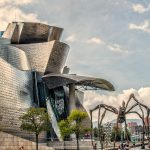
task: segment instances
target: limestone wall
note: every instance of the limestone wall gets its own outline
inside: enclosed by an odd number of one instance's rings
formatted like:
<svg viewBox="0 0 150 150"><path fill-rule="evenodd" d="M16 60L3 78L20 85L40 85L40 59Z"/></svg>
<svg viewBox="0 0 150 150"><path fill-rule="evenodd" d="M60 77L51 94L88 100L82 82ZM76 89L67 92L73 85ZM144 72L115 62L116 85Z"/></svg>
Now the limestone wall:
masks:
<svg viewBox="0 0 150 150"><path fill-rule="evenodd" d="M62 141L61 142L59 141L52 141L48 142L48 146L53 147L57 150L63 150L65 146L65 149L70 150L75 150L77 146L77 144L76 140L72 140L74 141L64 141L66 142ZM93 148L90 140L88 141L79 141L80 149L83 150L92 150ZM97 143L97 147L101 147L100 146L99 142L94 141L96 142L93 143Z"/></svg>
<svg viewBox="0 0 150 150"><path fill-rule="evenodd" d="M22 145L24 148L24 150L34 150L36 149L36 145L35 143L28 140L23 139L16 136L13 136L13 135L2 132L0 132L0 150L19 150L19 149ZM56 150L53 148L45 146L42 146L40 143L39 145L39 150Z"/></svg>

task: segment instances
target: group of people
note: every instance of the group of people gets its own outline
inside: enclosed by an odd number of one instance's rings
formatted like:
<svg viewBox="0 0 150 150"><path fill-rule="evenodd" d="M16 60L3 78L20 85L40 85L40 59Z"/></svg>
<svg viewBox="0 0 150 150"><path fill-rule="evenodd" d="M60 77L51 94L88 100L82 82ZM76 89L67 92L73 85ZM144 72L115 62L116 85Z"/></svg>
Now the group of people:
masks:
<svg viewBox="0 0 150 150"><path fill-rule="evenodd" d="M123 143L119 146L118 150L129 150L129 144ZM94 143L93 146L93 150L96 150L97 148L97 143Z"/></svg>
<svg viewBox="0 0 150 150"><path fill-rule="evenodd" d="M123 143L119 146L118 150L129 150L129 144L125 143Z"/></svg>

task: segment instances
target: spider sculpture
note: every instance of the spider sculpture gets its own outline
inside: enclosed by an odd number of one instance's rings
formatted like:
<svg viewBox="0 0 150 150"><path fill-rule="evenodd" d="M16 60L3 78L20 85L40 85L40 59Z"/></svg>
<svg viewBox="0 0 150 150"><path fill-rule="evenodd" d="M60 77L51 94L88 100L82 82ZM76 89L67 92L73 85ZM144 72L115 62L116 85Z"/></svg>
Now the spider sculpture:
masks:
<svg viewBox="0 0 150 150"><path fill-rule="evenodd" d="M119 122L120 124L125 123L125 132L127 139L127 140L129 143L127 127L126 116L127 114L131 114L132 113L137 114L142 121L143 127L142 140L142 144L141 144L143 149L145 148L144 143L145 132L147 133L148 143L150 143L149 130L149 120L150 108L147 106L138 101L135 97L134 94L131 94L129 97L128 101L126 103L123 101L121 106L117 110L115 107L104 104L100 104L95 107L94 109L90 110L91 122L91 128L93 129L92 119L92 115L93 111L99 110L98 111L98 133L101 146L102 146L102 139L101 132L102 122L105 116L107 111L111 112L117 115L117 121L116 123L117 127L117 131ZM135 108L139 107L137 108L139 108L141 112L139 113L138 111L132 110ZM129 106L129 105L133 99L133 103L132 106ZM145 118L146 118L147 126L146 125L144 119ZM93 130L90 131L92 131L91 136L93 135ZM115 146L115 140L114 142L114 148ZM102 109L104 110L103 112L101 111ZM93 145L93 141L92 139L92 143ZM92 136L91 138L93 138Z"/></svg>

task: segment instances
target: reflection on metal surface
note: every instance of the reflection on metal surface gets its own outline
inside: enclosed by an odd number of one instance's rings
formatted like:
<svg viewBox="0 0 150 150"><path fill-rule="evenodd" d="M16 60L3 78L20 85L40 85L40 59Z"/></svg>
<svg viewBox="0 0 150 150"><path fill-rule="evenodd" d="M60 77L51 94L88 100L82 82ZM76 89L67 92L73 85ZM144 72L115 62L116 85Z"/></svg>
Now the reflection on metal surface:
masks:
<svg viewBox="0 0 150 150"><path fill-rule="evenodd" d="M27 133L20 130L20 124L19 117L26 112L29 107L43 107L47 108L48 113L51 118L53 127L57 137L61 140L60 131L57 123L62 119L65 119L68 115L70 110L77 108L84 110L81 99L79 101L75 91L75 86L89 86L93 88L109 90L109 91L114 90L113 85L107 81L102 79L86 77L83 76L69 75L69 68L64 67L67 57L69 50L69 46L64 43L59 41L63 30L62 28L51 26L45 24L28 22L14 22L10 23L0 39L0 105L0 125L5 126L5 131L14 134L18 133L23 132L24 137L27 137ZM66 85L70 85L70 91L66 86ZM66 74L62 74L63 69ZM45 136L44 132L42 135Z"/></svg>
<svg viewBox="0 0 150 150"><path fill-rule="evenodd" d="M38 72L39 72L43 75L44 73L48 73L52 72L57 73L61 73L61 71L63 68L68 54L69 48L70 47L66 44L58 41L51 41L49 42L33 44L22 44L14 45L14 46L19 48L23 50L27 55L29 59L31 66L31 68Z"/></svg>
<svg viewBox="0 0 150 150"><path fill-rule="evenodd" d="M46 42L55 40L59 40L61 36L63 29L58 27L46 25L46 24L37 23L29 22L14 22L9 24L7 28L2 37L5 38L10 39L12 44L22 44L37 43Z"/></svg>
<svg viewBox="0 0 150 150"><path fill-rule="evenodd" d="M17 48L9 45L0 45L0 57L6 61L14 67L20 70L31 70L28 59L25 52L20 49Z"/></svg>
<svg viewBox="0 0 150 150"><path fill-rule="evenodd" d="M63 29L56 27L38 23L20 22L14 22L10 23L0 39L0 86L1 84L0 93L0 124L5 127L5 131L13 133L21 132L20 129L20 123L19 118L29 107L33 106L46 107L46 96L44 93L44 89L48 90L44 85L42 79L42 75L52 72L61 73L65 63L68 53L69 49L68 45L59 41L60 37L62 33ZM54 101L55 107L58 111L57 111L60 116L63 115L65 104L64 99L58 99ZM60 137L56 130L57 137ZM57 98L54 96L54 100Z"/></svg>
<svg viewBox="0 0 150 150"><path fill-rule="evenodd" d="M30 107L31 106L32 98L32 79L31 72L29 71L22 71L17 69L1 58L0 59L0 86L1 84L0 93L0 114L1 114L3 119L2 120L0 123L3 126L5 126L5 129L19 130L20 126L20 124L18 121L18 117L24 113L24 111L19 111L18 109L20 108L25 109ZM14 116L14 121L13 119L10 123L10 117L11 117ZM28 85L28 86L25 85L29 84Z"/></svg>

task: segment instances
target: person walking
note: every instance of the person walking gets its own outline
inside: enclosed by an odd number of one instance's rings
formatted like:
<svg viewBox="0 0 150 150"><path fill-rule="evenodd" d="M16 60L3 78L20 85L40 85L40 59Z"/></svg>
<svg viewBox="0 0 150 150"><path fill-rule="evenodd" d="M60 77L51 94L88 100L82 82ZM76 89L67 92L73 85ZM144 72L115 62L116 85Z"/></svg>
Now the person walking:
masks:
<svg viewBox="0 0 150 150"><path fill-rule="evenodd" d="M93 147L94 150L97 150L97 143L95 143Z"/></svg>
<svg viewBox="0 0 150 150"><path fill-rule="evenodd" d="M20 150L24 150L24 147L22 146L18 149Z"/></svg>

